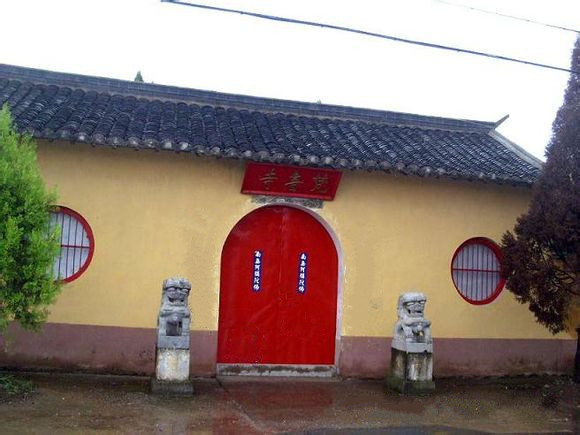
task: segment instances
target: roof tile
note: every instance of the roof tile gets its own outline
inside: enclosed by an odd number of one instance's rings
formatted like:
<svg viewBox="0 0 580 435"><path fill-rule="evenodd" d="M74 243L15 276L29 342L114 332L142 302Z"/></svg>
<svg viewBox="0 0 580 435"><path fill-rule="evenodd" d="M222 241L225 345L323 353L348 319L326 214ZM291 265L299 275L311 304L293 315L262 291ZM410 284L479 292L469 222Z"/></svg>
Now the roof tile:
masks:
<svg viewBox="0 0 580 435"><path fill-rule="evenodd" d="M477 121L458 120L354 108L259 98L51 72L4 65L0 65L0 104L9 103L18 128L40 138L53 139L58 138L101 145L167 149L173 151L262 161L353 169L379 170L426 176L446 177L529 185L534 182L540 172L541 164L530 156L519 154L491 133L495 124Z"/></svg>

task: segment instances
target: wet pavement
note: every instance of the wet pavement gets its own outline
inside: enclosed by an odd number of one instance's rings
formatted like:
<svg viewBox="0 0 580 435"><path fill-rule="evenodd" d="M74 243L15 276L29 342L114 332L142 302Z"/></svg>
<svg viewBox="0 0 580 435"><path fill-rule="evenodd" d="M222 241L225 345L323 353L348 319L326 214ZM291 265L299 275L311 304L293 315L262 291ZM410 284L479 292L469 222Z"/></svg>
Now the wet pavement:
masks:
<svg viewBox="0 0 580 435"><path fill-rule="evenodd" d="M237 433L245 434L266 433L357 434L402 433L450 433L507 432L512 433L563 432L580 433L580 389L569 378L557 377L503 378L482 380L436 379L437 391L431 395L419 397L403 397L387 390L381 381L319 379L226 377L218 379L198 379L194 381L195 395L187 398L150 395L149 378L75 375L28 374L36 386L36 391L26 398L11 399L0 402L0 434L45 433Z"/></svg>

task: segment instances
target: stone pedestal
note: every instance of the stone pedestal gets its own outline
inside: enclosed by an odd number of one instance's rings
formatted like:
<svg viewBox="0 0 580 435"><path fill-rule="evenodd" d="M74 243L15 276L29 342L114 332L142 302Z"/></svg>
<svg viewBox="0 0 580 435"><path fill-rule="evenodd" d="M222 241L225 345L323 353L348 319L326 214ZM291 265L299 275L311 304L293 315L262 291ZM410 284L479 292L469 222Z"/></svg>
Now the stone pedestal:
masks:
<svg viewBox="0 0 580 435"><path fill-rule="evenodd" d="M157 349L156 376L152 383L152 391L156 393L193 394L193 388L189 378L189 372L190 354L188 349Z"/></svg>
<svg viewBox="0 0 580 435"><path fill-rule="evenodd" d="M391 388L404 394L412 394L432 391L436 388L432 379L433 363L433 356L432 352L415 353L403 351L392 347L391 352L391 363L390 368L391 372L387 378L387 385Z"/></svg>

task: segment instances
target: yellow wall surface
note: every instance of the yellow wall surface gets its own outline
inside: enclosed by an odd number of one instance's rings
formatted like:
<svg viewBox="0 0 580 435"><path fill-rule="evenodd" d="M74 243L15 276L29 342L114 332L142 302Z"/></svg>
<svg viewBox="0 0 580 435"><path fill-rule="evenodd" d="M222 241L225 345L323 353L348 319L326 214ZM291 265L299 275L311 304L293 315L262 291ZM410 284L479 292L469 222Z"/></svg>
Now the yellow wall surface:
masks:
<svg viewBox="0 0 580 435"><path fill-rule="evenodd" d="M190 304L193 314L192 330L216 330L218 321L220 258L223 244L229 232L239 219L260 205L252 202L252 197L240 193L244 162L164 152L101 148L77 144L40 142L39 162L47 184L58 189L59 204L79 212L91 225L95 238L95 250L91 265L78 279L65 285L55 305L51 307L49 322L153 328L156 324L163 280L170 276L185 276L193 283ZM519 305L506 290L493 303L483 306L470 305L457 294L450 275L450 261L457 247L469 237L484 236L499 242L504 231L512 227L516 217L525 211L531 193L526 189L457 181L447 181L373 173L344 172L335 201L325 202L322 209L314 211L333 231L340 244L342 260L339 306L341 333L348 336L391 336L396 317L396 303L400 292L415 290L424 292L429 298L425 314L433 323L435 337L484 338L548 338L553 336L536 323L526 306Z"/></svg>

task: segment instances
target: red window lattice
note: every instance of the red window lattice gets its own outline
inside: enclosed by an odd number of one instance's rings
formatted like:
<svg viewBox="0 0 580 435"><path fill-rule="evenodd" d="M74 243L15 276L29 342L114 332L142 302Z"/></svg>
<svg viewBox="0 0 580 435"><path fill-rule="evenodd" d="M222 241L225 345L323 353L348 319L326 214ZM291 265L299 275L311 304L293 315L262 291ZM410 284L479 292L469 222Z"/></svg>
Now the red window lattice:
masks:
<svg viewBox="0 0 580 435"><path fill-rule="evenodd" d="M454 284L460 295L471 304L481 305L490 303L499 296L505 284L505 280L501 273L501 249L492 241L482 236L465 241L455 252L451 266L451 273Z"/></svg>
<svg viewBox="0 0 580 435"><path fill-rule="evenodd" d="M65 207L59 206L56 211L51 213L51 228L58 226L60 229L60 252L53 265L53 275L56 279L60 279L69 282L77 278L86 270L92 259L94 248L94 239L92 231L87 221L79 214L73 210Z"/></svg>

